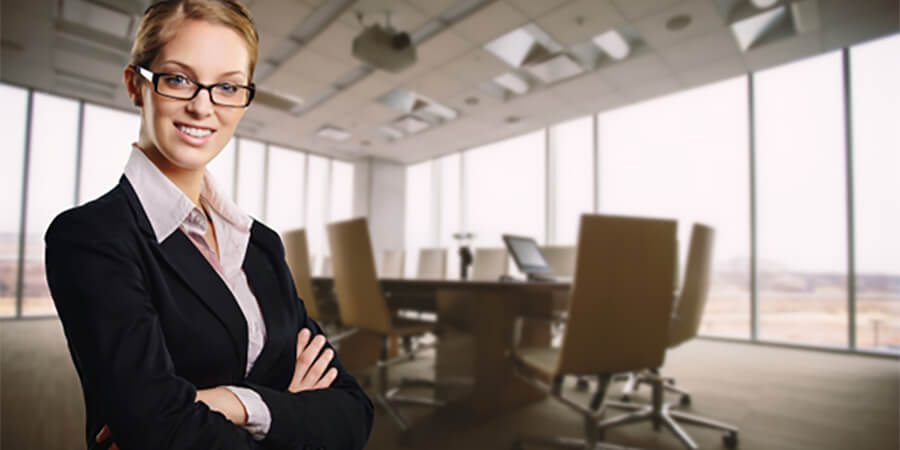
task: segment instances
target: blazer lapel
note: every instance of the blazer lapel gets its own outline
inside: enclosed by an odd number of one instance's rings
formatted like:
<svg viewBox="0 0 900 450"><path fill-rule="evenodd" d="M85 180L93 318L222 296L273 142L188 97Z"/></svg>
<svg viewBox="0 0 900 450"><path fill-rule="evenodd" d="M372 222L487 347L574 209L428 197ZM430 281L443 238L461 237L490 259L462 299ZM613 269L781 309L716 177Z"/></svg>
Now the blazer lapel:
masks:
<svg viewBox="0 0 900 450"><path fill-rule="evenodd" d="M150 224L135 192L126 177L121 176L120 185L124 191L134 213L137 217L138 226L144 233L160 259L170 266L177 275L201 300L224 325L232 339L242 376L247 363L248 334L246 321L228 287L205 258L184 233L179 229L158 245Z"/></svg>

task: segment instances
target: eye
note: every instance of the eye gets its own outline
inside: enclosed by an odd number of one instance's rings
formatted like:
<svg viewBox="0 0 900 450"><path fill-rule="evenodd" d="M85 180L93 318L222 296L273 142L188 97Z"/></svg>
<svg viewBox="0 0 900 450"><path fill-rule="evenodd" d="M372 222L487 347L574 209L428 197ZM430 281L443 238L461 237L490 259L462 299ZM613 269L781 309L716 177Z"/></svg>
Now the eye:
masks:
<svg viewBox="0 0 900 450"><path fill-rule="evenodd" d="M168 74L163 77L163 81L169 86L174 87L184 87L189 85L192 83L187 78L181 75L175 74Z"/></svg>
<svg viewBox="0 0 900 450"><path fill-rule="evenodd" d="M230 83L222 83L224 84L219 84L218 87L223 93L228 94L234 94L238 91L239 87Z"/></svg>

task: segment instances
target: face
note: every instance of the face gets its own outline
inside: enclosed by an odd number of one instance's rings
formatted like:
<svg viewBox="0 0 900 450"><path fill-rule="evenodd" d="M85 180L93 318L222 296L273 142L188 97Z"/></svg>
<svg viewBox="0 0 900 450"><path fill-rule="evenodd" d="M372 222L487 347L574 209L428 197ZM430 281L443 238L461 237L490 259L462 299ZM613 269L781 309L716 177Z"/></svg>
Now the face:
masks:
<svg viewBox="0 0 900 450"><path fill-rule="evenodd" d="M127 69L126 80L132 100L142 106L142 123L138 144L163 172L182 171L200 171L220 152L231 138L246 109L216 105L211 102L209 90L202 90L191 100L180 100L165 97L155 93L151 82ZM196 20L187 20L182 23L176 34L161 50L148 68L151 72L179 74L207 85L224 82L242 85L249 85L249 52L242 38L234 31L224 26Z"/></svg>

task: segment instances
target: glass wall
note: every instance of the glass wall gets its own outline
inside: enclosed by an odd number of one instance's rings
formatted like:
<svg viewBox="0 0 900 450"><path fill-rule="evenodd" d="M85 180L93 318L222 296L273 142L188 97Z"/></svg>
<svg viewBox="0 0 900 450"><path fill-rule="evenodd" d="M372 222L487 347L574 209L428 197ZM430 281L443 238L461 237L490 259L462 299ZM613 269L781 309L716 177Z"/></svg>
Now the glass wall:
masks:
<svg viewBox="0 0 900 450"><path fill-rule="evenodd" d="M755 97L757 200L759 335L762 339L839 346L848 346L847 285L846 170L845 165L842 60L840 51L764 71L755 75Z"/></svg>
<svg viewBox="0 0 900 450"><path fill-rule="evenodd" d="M313 273L322 273L322 264L324 263L325 255L329 254L327 238L325 227L328 221L327 214L329 179L329 159L314 155L308 156L307 198L306 224L309 253L311 258L315 263Z"/></svg>
<svg viewBox="0 0 900 450"><path fill-rule="evenodd" d="M749 280L750 231L749 226L749 167L747 81L741 77L689 90L604 113L598 116L599 201L601 213L674 218L679 221L679 269L684 272L692 224L698 222L712 226L716 231L714 246L714 276L703 324L703 332L749 338L750 291Z"/></svg>
<svg viewBox="0 0 900 450"><path fill-rule="evenodd" d="M52 219L62 211L94 199L113 188L121 175L138 132L139 117L134 114L0 83L0 185L4 193L0 200L0 317L41 316L56 314L45 278L43 237ZM324 247L324 221L348 218L352 214L353 194L353 165L315 156L315 167L309 170L315 185L310 193L306 182L305 153L236 137L208 167L220 189L230 197L236 190L238 199L249 214L262 220L263 212L271 216L272 226L278 229L303 226L304 215L315 217L319 225L318 248ZM317 210L303 206L306 196L314 197ZM273 160L267 168L266 154L271 151ZM242 153L240 159L235 144L239 139ZM280 207L294 202L295 208ZM20 250L20 239L26 244ZM28 199L22 206L23 196Z"/></svg>
<svg viewBox="0 0 900 450"><path fill-rule="evenodd" d="M458 241L452 236L461 230L461 164L462 158L460 152L442 157L437 160L440 179L437 185L440 191L439 203L435 209L438 213L440 226L438 236L437 245L447 249L446 275L448 279L459 279L461 271L458 250Z"/></svg>
<svg viewBox="0 0 900 450"><path fill-rule="evenodd" d="M267 212L266 224L278 232L282 232L303 227L304 221L304 201L303 196L305 185L306 154L295 150L274 146L269 146L268 158L268 179Z"/></svg>
<svg viewBox="0 0 900 450"><path fill-rule="evenodd" d="M26 207L25 250L21 315L40 315L53 314L55 310L46 281L44 266L44 234L53 218L61 212L75 205L74 189L60 189L60 186L75 186L79 112L79 102L40 93L34 93L31 120L29 160L27 187L28 197Z"/></svg>
<svg viewBox="0 0 900 450"><path fill-rule="evenodd" d="M0 196L0 317L14 316L16 314L17 282L19 266L19 250L22 198L23 168L25 156L25 144L28 94L26 90L0 84L0 150L0 188L4 194Z"/></svg>
<svg viewBox="0 0 900 450"><path fill-rule="evenodd" d="M575 245L581 214L594 212L593 159L593 117L589 116L553 126L548 129L550 155L549 163L553 180L549 185L551 202L548 210L551 228L549 243L556 245Z"/></svg>
<svg viewBox="0 0 900 450"><path fill-rule="evenodd" d="M132 149L131 144L137 141L140 125L140 118L137 114L125 112L95 105L85 104L84 109L80 171L80 186L78 203L82 204L99 197L117 185Z"/></svg>
<svg viewBox="0 0 900 450"><path fill-rule="evenodd" d="M855 280L856 316L856 340L859 348L900 351L900 233L900 139L900 57L900 34L851 49L852 110L853 114L853 168L856 272Z"/></svg>
<svg viewBox="0 0 900 450"><path fill-rule="evenodd" d="M435 218L432 211L435 206L435 196L433 191L434 181L433 173L436 162L426 160L426 162L408 166L406 172L406 198L405 229L405 276L412 278L416 276L418 260L418 253L421 248L435 246L435 232L438 228L438 224L433 223ZM376 262L380 259L376 254Z"/></svg>

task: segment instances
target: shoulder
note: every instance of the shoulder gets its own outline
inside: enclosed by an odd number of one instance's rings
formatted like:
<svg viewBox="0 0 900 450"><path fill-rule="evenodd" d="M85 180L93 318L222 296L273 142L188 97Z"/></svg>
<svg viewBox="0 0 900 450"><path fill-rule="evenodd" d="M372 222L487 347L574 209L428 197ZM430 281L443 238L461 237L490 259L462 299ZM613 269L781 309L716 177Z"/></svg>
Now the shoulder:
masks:
<svg viewBox="0 0 900 450"><path fill-rule="evenodd" d="M266 249L282 257L284 256L284 248L278 233L261 222L254 219L251 226L251 239L253 240Z"/></svg>
<svg viewBox="0 0 900 450"><path fill-rule="evenodd" d="M66 210L55 217L48 228L45 237L46 242L58 240L84 239L95 240L117 240L137 230L136 220L122 186L118 185L102 196L83 205Z"/></svg>

